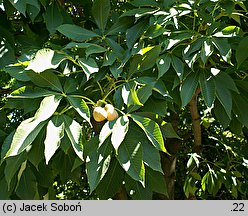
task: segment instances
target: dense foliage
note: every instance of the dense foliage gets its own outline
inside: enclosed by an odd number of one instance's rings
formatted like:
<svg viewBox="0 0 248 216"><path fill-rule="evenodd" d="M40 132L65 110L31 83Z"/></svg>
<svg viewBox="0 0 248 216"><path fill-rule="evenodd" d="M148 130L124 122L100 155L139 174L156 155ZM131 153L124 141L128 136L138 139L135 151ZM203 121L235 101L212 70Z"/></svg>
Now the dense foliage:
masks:
<svg viewBox="0 0 248 216"><path fill-rule="evenodd" d="M98 199L246 199L248 195L248 147L247 143L248 131L248 84L247 79L248 49L248 2L244 0L103 0L64 1L60 0L36 0L28 1L0 0L0 132L1 159L0 172L0 199ZM114 120L96 121L93 117L94 107L103 107L107 104L112 104L120 117Z"/></svg>

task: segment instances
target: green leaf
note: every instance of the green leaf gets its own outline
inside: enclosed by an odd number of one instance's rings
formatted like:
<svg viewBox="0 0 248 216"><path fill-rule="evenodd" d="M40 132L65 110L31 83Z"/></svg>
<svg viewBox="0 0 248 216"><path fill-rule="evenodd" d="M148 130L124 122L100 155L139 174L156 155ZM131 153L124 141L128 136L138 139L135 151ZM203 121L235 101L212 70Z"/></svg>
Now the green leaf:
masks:
<svg viewBox="0 0 248 216"><path fill-rule="evenodd" d="M45 124L47 119L51 117L56 110L60 102L61 98L62 97L57 97L53 95L54 96L49 96L44 98L41 103L39 108L33 117L25 120L18 126L14 135L11 143L10 148L6 154L5 157L6 158L10 156L14 156L17 155L26 149L34 140L41 130Z"/></svg>
<svg viewBox="0 0 248 216"><path fill-rule="evenodd" d="M197 181L190 175L189 174L186 178L183 188L185 194L188 199L189 195L195 195L195 191L196 192L198 188L196 187ZM202 190L205 191L205 183L202 182Z"/></svg>
<svg viewBox="0 0 248 216"><path fill-rule="evenodd" d="M155 46L146 47L140 50L138 54L142 56L140 61L137 66L137 71L142 71L147 70L153 67L155 63L159 56L161 50L161 46L159 45Z"/></svg>
<svg viewBox="0 0 248 216"><path fill-rule="evenodd" d="M29 166L24 170L24 171L22 175L18 186L16 190L16 193L21 199L26 200L31 200L35 199L36 195L37 192L38 194L37 182L34 174Z"/></svg>
<svg viewBox="0 0 248 216"><path fill-rule="evenodd" d="M58 31L67 37L73 40L81 42L85 41L94 37L100 37L99 35L91 31L76 25L70 24L63 24L57 28Z"/></svg>
<svg viewBox="0 0 248 216"><path fill-rule="evenodd" d="M235 113L238 120L244 125L248 128L248 117L247 113L248 105L248 100L243 96L239 94L234 94L233 98L234 104L234 108L233 112Z"/></svg>
<svg viewBox="0 0 248 216"><path fill-rule="evenodd" d="M161 77L169 70L171 63L172 59L171 61L171 56L168 54L164 54L166 55L162 55L159 59L158 57L156 64L157 62L158 72L158 80Z"/></svg>
<svg viewBox="0 0 248 216"><path fill-rule="evenodd" d="M103 126L100 132L99 137L99 145L100 147L111 134L112 134L113 128L115 124L116 120L112 121L107 121Z"/></svg>
<svg viewBox="0 0 248 216"><path fill-rule="evenodd" d="M117 61L115 62L110 66L110 70L112 74L114 77L115 78L117 79L123 71L123 63Z"/></svg>
<svg viewBox="0 0 248 216"><path fill-rule="evenodd" d="M15 62L16 61L15 56L15 52L14 48L11 44L9 40L5 38L5 35L1 34L2 32L0 34L0 69L4 68L3 67ZM3 31L3 28L0 24L1 31Z"/></svg>
<svg viewBox="0 0 248 216"><path fill-rule="evenodd" d="M232 98L231 93L227 86L225 82L221 82L218 80L214 79L216 87L216 91L217 93L216 95L219 100L226 111L227 115L228 113L229 118L231 118L232 104Z"/></svg>
<svg viewBox="0 0 248 216"><path fill-rule="evenodd" d="M239 68L240 66L248 57L248 52L245 51L248 46L248 37L246 37L242 39L239 44L236 50L236 58L238 66Z"/></svg>
<svg viewBox="0 0 248 216"><path fill-rule="evenodd" d="M82 132L82 128L79 123L74 120L68 116L64 115L62 115L63 119L64 119L65 129L67 135L70 141L75 152L79 158L83 161L84 161L83 156L83 147L80 140L81 140Z"/></svg>
<svg viewBox="0 0 248 216"><path fill-rule="evenodd" d="M31 149L28 150L28 156L27 154L28 161L29 161L35 166L38 171L39 169L39 165L41 161L44 161L44 154L41 154L42 151L44 153L45 148L44 144L45 134L45 127L43 127L43 128L39 134L38 134L33 143L31 146Z"/></svg>
<svg viewBox="0 0 248 216"><path fill-rule="evenodd" d="M118 118L115 123L112 130L111 142L115 150L117 151L119 147L123 141L125 137L127 132L128 132L129 120L127 116L122 116Z"/></svg>
<svg viewBox="0 0 248 216"><path fill-rule="evenodd" d="M155 171L149 168L146 169L147 177L147 181L150 182L152 188L152 192L153 191L157 193L164 194L165 196L169 196L168 195L167 185L163 174L160 172Z"/></svg>
<svg viewBox="0 0 248 216"><path fill-rule="evenodd" d="M61 140L64 136L64 133L65 125L61 116L54 116L48 123L46 133L46 137L44 143L45 147L44 156L45 154L46 163L47 165L49 161L55 153L58 148L59 148L61 141Z"/></svg>
<svg viewBox="0 0 248 216"><path fill-rule="evenodd" d="M1 178L0 181L0 186L1 184L0 191L0 199L2 200L6 200L10 198L11 193L12 192L8 190L7 182L6 182L5 178Z"/></svg>
<svg viewBox="0 0 248 216"><path fill-rule="evenodd" d="M85 51L86 55L86 58L90 57L88 56L92 54L102 53L107 51L107 49L103 47L96 44L89 44L91 45L87 47Z"/></svg>
<svg viewBox="0 0 248 216"><path fill-rule="evenodd" d="M92 58L84 59L86 58L79 58L79 63L82 68L83 69L85 74L87 78L87 80L89 79L90 75L99 71L99 68L95 60Z"/></svg>
<svg viewBox="0 0 248 216"><path fill-rule="evenodd" d="M133 82L129 82L125 84L122 88L121 92L122 98L124 103L129 106L132 105L137 105L141 106L143 105L139 100L138 95L137 97L136 86L137 84Z"/></svg>
<svg viewBox="0 0 248 216"><path fill-rule="evenodd" d="M220 100L215 100L214 111L214 113L216 117L220 122L224 128L227 128L230 123L231 119L222 105L219 101Z"/></svg>
<svg viewBox="0 0 248 216"><path fill-rule="evenodd" d="M133 19L130 18L130 19L127 17L123 17L125 18L119 18L117 22L114 23L112 27L108 30L107 35L115 35L117 33L122 32L126 32L127 29L131 26L132 26L133 22Z"/></svg>
<svg viewBox="0 0 248 216"><path fill-rule="evenodd" d="M204 64L206 64L208 59L212 54L214 51L214 49L212 43L208 38L207 40L203 41L202 45L201 54L201 58Z"/></svg>
<svg viewBox="0 0 248 216"><path fill-rule="evenodd" d="M208 107L211 107L215 99L216 94L216 90L215 83L213 77L209 74L204 73L206 72L201 72L199 78L199 82L201 90L205 103Z"/></svg>
<svg viewBox="0 0 248 216"><path fill-rule="evenodd" d="M153 39L161 35L167 31L167 29L166 29L162 26L158 24L157 24L150 26L147 30L144 35L144 37L148 37L149 39Z"/></svg>
<svg viewBox="0 0 248 216"><path fill-rule="evenodd" d="M204 40L205 39L201 38L195 41L191 44L186 47L183 52L184 56L185 63L186 62L189 66L191 68L193 68L193 65L197 59L198 59L200 55L200 51Z"/></svg>
<svg viewBox="0 0 248 216"><path fill-rule="evenodd" d="M148 20L146 19L144 19L140 21L127 30L126 36L128 48L132 48L135 43L141 36L147 28L148 24Z"/></svg>
<svg viewBox="0 0 248 216"><path fill-rule="evenodd" d="M164 146L164 142L161 130L160 129L158 124L154 121L148 118L132 114L130 116L135 122L145 133L147 137L154 146L159 150L164 151L162 152L167 152L167 151Z"/></svg>
<svg viewBox="0 0 248 216"><path fill-rule="evenodd" d="M37 7L33 5L27 4L26 9L26 13L30 18L33 23L34 23L36 18L38 15L40 11L40 7Z"/></svg>
<svg viewBox="0 0 248 216"><path fill-rule="evenodd" d="M4 172L5 177L8 187L6 187L10 189L10 187L11 181L14 176L19 169L21 165L26 159L26 153L22 153L22 154L11 157L6 159L6 166Z"/></svg>
<svg viewBox="0 0 248 216"><path fill-rule="evenodd" d="M57 53L53 50L46 48L39 50L35 55L35 56L30 62L26 70L32 70L35 72L39 73L44 71L48 69L53 69L57 68L62 61L66 58L65 56ZM54 61L55 60L57 61Z"/></svg>
<svg viewBox="0 0 248 216"><path fill-rule="evenodd" d="M63 16L60 10L59 6L57 2L52 2L52 4L48 6L44 14L44 18L47 28L50 33L50 34L54 34L56 31L57 27L58 27L63 24Z"/></svg>
<svg viewBox="0 0 248 216"><path fill-rule="evenodd" d="M64 86L63 84L64 93L67 94L74 92L78 90L78 86L77 81L73 78L67 78L65 81Z"/></svg>
<svg viewBox="0 0 248 216"><path fill-rule="evenodd" d="M229 62L227 63L231 63L231 47L229 43L228 44L228 39L224 38L214 38L213 37L212 42L217 49L219 50L220 54L224 61Z"/></svg>
<svg viewBox="0 0 248 216"><path fill-rule="evenodd" d="M63 92L63 89L59 79L52 71L49 70L42 73L36 73L32 72L28 73L28 75L32 82L36 85L40 87L46 87L59 92Z"/></svg>
<svg viewBox="0 0 248 216"><path fill-rule="evenodd" d="M91 125L90 118L90 111L88 106L84 100L83 99L71 96L67 96L67 99L69 102L73 107L79 114L82 117Z"/></svg>
<svg viewBox="0 0 248 216"><path fill-rule="evenodd" d="M124 17L133 16L137 19L138 19L146 15L153 14L159 9L149 8L134 8L136 9L132 9L127 11L120 16L121 18Z"/></svg>
<svg viewBox="0 0 248 216"><path fill-rule="evenodd" d="M149 181L147 184L147 181L145 186L140 183L141 182L136 181L128 176L127 174L125 177L125 187L129 196L134 200L152 200L152 194L153 196L151 185L148 185Z"/></svg>
<svg viewBox="0 0 248 216"><path fill-rule="evenodd" d="M23 66L11 65L12 66L7 66L4 68L5 72L6 72L12 77L20 81L30 81L30 79L27 74L28 74L28 70L27 72ZM1 65L5 66L4 65L0 60L0 65Z"/></svg>
<svg viewBox="0 0 248 216"><path fill-rule="evenodd" d="M110 0L95 0L93 3L92 10L92 14L97 25L102 31L105 29L108 19L109 14L111 9Z"/></svg>
<svg viewBox="0 0 248 216"><path fill-rule="evenodd" d="M99 142L98 137L95 137L85 144L85 148L86 166L87 175L91 192L95 190L99 183L103 178L108 170L110 164L112 152L112 147L109 139L103 144L99 148Z"/></svg>
<svg viewBox="0 0 248 216"><path fill-rule="evenodd" d="M237 93L239 93L239 90L238 90L233 78L231 76L224 72L220 72L215 76L213 76L213 78L216 84L219 83L225 85L225 89L226 88L233 91Z"/></svg>
<svg viewBox="0 0 248 216"><path fill-rule="evenodd" d="M131 4L137 7L143 7L147 6L151 7L149 6L154 7L160 7L160 5L157 1L151 0L134 0L130 2Z"/></svg>
<svg viewBox="0 0 248 216"><path fill-rule="evenodd" d="M190 101L195 93L196 89L197 89L198 83L199 74L194 72L191 72L186 78L182 85L180 93L181 98L182 102L182 107L185 107Z"/></svg>
<svg viewBox="0 0 248 216"><path fill-rule="evenodd" d="M139 181L143 184L144 184L145 176L145 169L143 161L143 154L141 142L134 141L133 138L134 135L132 131L129 130L125 138L122 143L119 147L118 150L117 158L120 164L123 168L134 180Z"/></svg>
<svg viewBox="0 0 248 216"><path fill-rule="evenodd" d="M63 151L58 151L54 156L52 165L52 169L53 173L59 175L60 177L61 183L64 184L70 179L72 178L72 174L71 172L74 161L74 159L76 158L72 157L71 152L64 153Z"/></svg>
<svg viewBox="0 0 248 216"><path fill-rule="evenodd" d="M56 94L56 92L50 91L49 90L37 87L28 86L24 86L12 92L9 96L9 98L36 98L50 96Z"/></svg>
<svg viewBox="0 0 248 216"><path fill-rule="evenodd" d="M106 200L113 197L119 190L122 185L123 179L124 181L124 176L125 172L124 171L118 162L115 158L112 158L109 168L105 175L100 182L96 189L97 194L98 194L100 199Z"/></svg>
<svg viewBox="0 0 248 216"><path fill-rule="evenodd" d="M196 153L191 153L190 155L189 153L190 157L187 163L187 168L190 168L191 164L192 166L193 160L198 168L199 167L199 163L200 163L198 158L200 158L200 156Z"/></svg>
<svg viewBox="0 0 248 216"><path fill-rule="evenodd" d="M184 72L184 65L182 61L182 60L177 57L173 55L171 59L172 61L172 65L177 74L180 79L181 80L182 80Z"/></svg>
<svg viewBox="0 0 248 216"><path fill-rule="evenodd" d="M145 85L137 89L137 96L139 100L141 103L142 104L146 103L149 98L152 94L153 86L151 85ZM130 106L128 110L129 112L133 111L132 112L140 108L142 106L140 105L133 105L135 106Z"/></svg>
<svg viewBox="0 0 248 216"><path fill-rule="evenodd" d="M107 51L107 49L99 45L92 43L84 43L74 42L70 42L70 43L66 45L63 49L69 49L73 48L80 49L85 49L86 58L90 57L88 56L92 54L101 53Z"/></svg>
<svg viewBox="0 0 248 216"><path fill-rule="evenodd" d="M140 139L142 143L143 157L144 164L151 168L152 169L161 173L163 173L161 166L160 153L158 149L157 149L152 145L151 144L145 135L146 134L141 133L139 130L135 130L136 134L137 132L136 139L138 140Z"/></svg>
<svg viewBox="0 0 248 216"><path fill-rule="evenodd" d="M161 129L162 133L165 138L174 138L181 139L176 132L173 127L171 123L163 122L161 126Z"/></svg>
<svg viewBox="0 0 248 216"><path fill-rule="evenodd" d="M11 4L20 12L25 16L26 16L26 6L27 2L26 1L22 1L18 0L20 1L10 0Z"/></svg>

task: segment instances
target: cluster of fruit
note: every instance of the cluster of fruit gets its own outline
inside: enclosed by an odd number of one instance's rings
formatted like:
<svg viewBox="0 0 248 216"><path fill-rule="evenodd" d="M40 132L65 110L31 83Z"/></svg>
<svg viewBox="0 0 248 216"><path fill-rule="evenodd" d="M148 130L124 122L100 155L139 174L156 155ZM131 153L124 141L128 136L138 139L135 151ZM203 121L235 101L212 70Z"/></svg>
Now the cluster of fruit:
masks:
<svg viewBox="0 0 248 216"><path fill-rule="evenodd" d="M118 118L119 116L113 105L109 104L106 104L104 108L99 106L95 107L93 111L93 117L95 121L100 122L104 121L106 118L108 121L112 121Z"/></svg>

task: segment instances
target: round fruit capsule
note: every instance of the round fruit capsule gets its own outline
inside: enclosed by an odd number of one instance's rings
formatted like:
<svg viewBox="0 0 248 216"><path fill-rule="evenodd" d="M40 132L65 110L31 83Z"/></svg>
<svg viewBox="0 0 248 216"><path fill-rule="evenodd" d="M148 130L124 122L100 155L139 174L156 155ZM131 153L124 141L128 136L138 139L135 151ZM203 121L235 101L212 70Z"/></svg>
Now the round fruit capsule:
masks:
<svg viewBox="0 0 248 216"><path fill-rule="evenodd" d="M104 109L106 110L107 114L107 119L108 121L112 121L118 118L119 116L117 112L114 108L113 105L109 104L106 104Z"/></svg>
<svg viewBox="0 0 248 216"><path fill-rule="evenodd" d="M105 109L101 107L95 107L93 111L93 117L95 120L95 121L99 122L104 121L107 117L107 113Z"/></svg>

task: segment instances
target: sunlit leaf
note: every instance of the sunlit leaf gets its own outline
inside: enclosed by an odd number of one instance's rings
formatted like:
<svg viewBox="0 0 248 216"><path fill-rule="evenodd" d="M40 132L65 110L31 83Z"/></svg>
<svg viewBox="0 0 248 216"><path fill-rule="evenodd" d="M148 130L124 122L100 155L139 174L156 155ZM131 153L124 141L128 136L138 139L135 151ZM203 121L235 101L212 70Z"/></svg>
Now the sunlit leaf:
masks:
<svg viewBox="0 0 248 216"><path fill-rule="evenodd" d="M53 95L54 96L48 96L43 99L38 110L36 111L35 116L25 120L18 126L14 135L11 143L10 148L6 154L5 157L6 158L10 156L13 156L17 155L26 149L34 140L38 134L45 124L47 119L51 117L56 110L60 102L61 98L62 97L57 97Z"/></svg>
<svg viewBox="0 0 248 216"><path fill-rule="evenodd" d="M82 129L81 125L77 122L68 116L64 115L62 115L64 121L65 127L65 131L68 137L75 152L79 158L83 161L84 161L83 156L83 147L81 143Z"/></svg>
<svg viewBox="0 0 248 216"><path fill-rule="evenodd" d="M145 133L147 137L155 147L159 150L164 151L162 152L167 152L164 146L164 142L161 130L160 129L158 124L152 120L148 118L132 114L131 117L137 124Z"/></svg>
<svg viewBox="0 0 248 216"><path fill-rule="evenodd" d="M72 96L68 96L67 99L69 102L73 107L79 114L82 117L91 125L90 118L90 111L88 106L85 101L81 98L74 97Z"/></svg>
<svg viewBox="0 0 248 216"><path fill-rule="evenodd" d="M57 53L53 50L46 48L45 48L38 51L35 56L30 62L26 70L32 70L39 73L44 71L48 69L53 69L57 68L62 61L67 57L64 56L60 56L60 58L55 61L57 62L54 62L54 58L56 57Z"/></svg>
<svg viewBox="0 0 248 216"><path fill-rule="evenodd" d="M122 116L118 118L115 123L112 130L111 142L115 150L117 150L123 141L125 137L129 127L129 120L127 116Z"/></svg>
<svg viewBox="0 0 248 216"><path fill-rule="evenodd" d="M92 58L84 59L86 58L80 58L79 61L80 66L81 66L84 71L87 78L88 80L90 76L90 75L99 71L98 65L97 65L96 61Z"/></svg>
<svg viewBox="0 0 248 216"><path fill-rule="evenodd" d="M45 148L45 153L46 165L55 153L58 148L59 148L61 141L64 135L64 131L65 127L63 120L61 116L55 116L49 121L46 130L46 137L44 142Z"/></svg>

